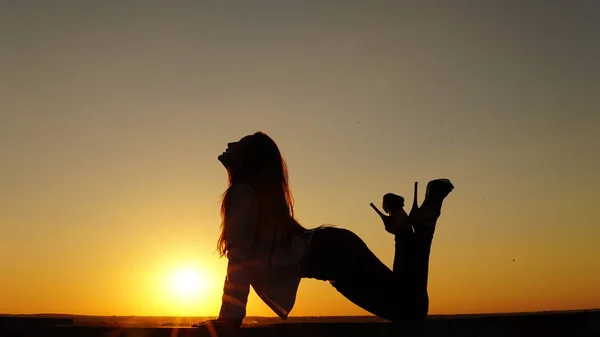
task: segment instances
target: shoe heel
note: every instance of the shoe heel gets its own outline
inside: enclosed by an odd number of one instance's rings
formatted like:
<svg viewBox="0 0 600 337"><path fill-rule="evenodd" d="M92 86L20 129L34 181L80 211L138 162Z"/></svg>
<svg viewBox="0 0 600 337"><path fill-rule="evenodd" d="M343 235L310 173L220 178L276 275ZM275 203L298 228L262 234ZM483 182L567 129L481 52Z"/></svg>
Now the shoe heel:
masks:
<svg viewBox="0 0 600 337"><path fill-rule="evenodd" d="M417 213L419 209L418 202L418 182L415 182L414 185L414 191L413 202L412 207L409 214L409 219L413 219Z"/></svg>
<svg viewBox="0 0 600 337"><path fill-rule="evenodd" d="M434 228L440 215L443 201L454 188L449 179L436 179L428 182L426 190L425 198L420 208L416 211L412 221L414 225L429 227Z"/></svg>

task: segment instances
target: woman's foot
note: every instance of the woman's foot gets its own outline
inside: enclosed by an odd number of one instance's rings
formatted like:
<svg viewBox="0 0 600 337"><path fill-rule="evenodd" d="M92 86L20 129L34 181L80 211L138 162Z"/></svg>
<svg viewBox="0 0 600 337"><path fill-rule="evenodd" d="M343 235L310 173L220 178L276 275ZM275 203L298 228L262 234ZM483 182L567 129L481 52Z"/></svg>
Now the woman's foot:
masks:
<svg viewBox="0 0 600 337"><path fill-rule="evenodd" d="M441 213L442 204L444 200L454 188L453 184L447 179L436 179L429 182L427 186L425 199L420 207L417 207L417 190L418 186L415 182L415 191L414 195L415 199L409 217L409 221L414 227L434 228Z"/></svg>
<svg viewBox="0 0 600 337"><path fill-rule="evenodd" d="M383 221L384 225L386 231L394 235L404 231L410 230L412 233L412 228L409 223L408 216L404 210L404 198L400 196L390 193L386 193L383 198L382 207L388 215L382 213L372 202L370 205L377 213Z"/></svg>

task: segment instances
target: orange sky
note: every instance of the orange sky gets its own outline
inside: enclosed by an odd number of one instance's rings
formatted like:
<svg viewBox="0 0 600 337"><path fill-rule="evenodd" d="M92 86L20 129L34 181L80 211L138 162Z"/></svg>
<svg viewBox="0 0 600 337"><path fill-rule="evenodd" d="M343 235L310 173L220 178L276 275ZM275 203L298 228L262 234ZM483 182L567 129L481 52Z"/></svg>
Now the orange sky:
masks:
<svg viewBox="0 0 600 337"><path fill-rule="evenodd" d="M214 255L219 226L219 197L226 186L226 174L216 159L228 142L261 129L275 138L288 162L299 222L310 228L327 222L354 230L388 266L393 262L393 241L369 206L390 191L406 196L410 205L413 182L448 176L457 187L446 203L431 253L430 292L432 314L600 308L599 216L596 212L599 164L600 44L598 38L600 7L592 1L575 6L492 1L476 5L444 2L434 7L373 2L338 7L321 2L241 4L208 6L202 2L83 2L67 0L32 4L17 1L0 3L2 46L0 58L0 313L61 313L113 315L217 315L227 260ZM355 315L364 313L324 282L303 279L292 315ZM182 293L172 280L182 268L197 271L199 288ZM249 298L248 315L274 315L253 292Z"/></svg>

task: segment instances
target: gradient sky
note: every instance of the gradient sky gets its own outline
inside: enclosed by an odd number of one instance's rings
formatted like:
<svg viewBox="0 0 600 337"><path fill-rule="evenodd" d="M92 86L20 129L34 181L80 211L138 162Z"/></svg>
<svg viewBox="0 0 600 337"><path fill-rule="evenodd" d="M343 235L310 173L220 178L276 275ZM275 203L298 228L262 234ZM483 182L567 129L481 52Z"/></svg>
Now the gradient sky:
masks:
<svg viewBox="0 0 600 337"><path fill-rule="evenodd" d="M228 142L261 129L276 139L289 165L298 219L307 228L329 222L355 231L388 266L393 262L393 241L369 206L388 191L405 195L410 206L413 182L448 176L457 187L445 204L432 249L430 281L431 314L600 308L600 216L596 212L600 185L600 5L595 1L386 1L230 1L52 1L0 0L0 313L63 313L113 315L217 315L227 260L214 255L219 228L219 198L226 185L226 173L216 159ZM303 279L292 315L345 315L366 314L324 282ZM202 290L194 295L178 296L168 283L174 272L183 267L197 268L203 273ZM252 292L247 315L275 315Z"/></svg>

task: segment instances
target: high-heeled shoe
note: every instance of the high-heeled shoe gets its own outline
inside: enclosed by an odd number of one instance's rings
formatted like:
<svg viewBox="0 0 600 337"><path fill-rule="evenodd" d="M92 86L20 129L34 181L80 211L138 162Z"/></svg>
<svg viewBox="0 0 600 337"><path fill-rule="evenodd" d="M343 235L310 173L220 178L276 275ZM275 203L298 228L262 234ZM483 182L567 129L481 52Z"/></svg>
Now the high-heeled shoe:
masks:
<svg viewBox="0 0 600 337"><path fill-rule="evenodd" d="M409 222L413 223L412 221L415 217L419 209L418 202L418 182L415 182L414 184L414 188L413 203L411 209L409 213Z"/></svg>
<svg viewBox="0 0 600 337"><path fill-rule="evenodd" d="M387 215L382 212L372 203L369 204L381 218L384 224L385 230L390 233L396 235L401 231L410 229L412 232L412 228L409 223L408 216L404 210L404 198L400 196L390 193L388 193L383 196L382 207L387 214Z"/></svg>
<svg viewBox="0 0 600 337"><path fill-rule="evenodd" d="M442 204L444 200L454 188L449 179L436 179L431 181L427 185L425 199L419 208L418 205L417 195L418 187L418 182L415 182L414 189L414 196L413 205L409 215L409 220L410 224L416 227L425 227L434 228L441 213Z"/></svg>

